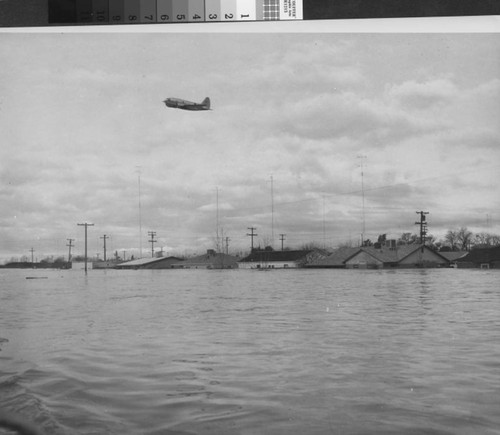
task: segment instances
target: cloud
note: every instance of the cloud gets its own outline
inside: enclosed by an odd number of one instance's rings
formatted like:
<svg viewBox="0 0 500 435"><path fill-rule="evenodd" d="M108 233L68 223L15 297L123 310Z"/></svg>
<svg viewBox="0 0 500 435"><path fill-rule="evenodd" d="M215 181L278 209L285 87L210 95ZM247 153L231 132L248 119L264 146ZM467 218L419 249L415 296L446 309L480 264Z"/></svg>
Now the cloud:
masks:
<svg viewBox="0 0 500 435"><path fill-rule="evenodd" d="M92 249L101 250L100 234L111 235L115 249L128 249L139 244L139 197L137 165L141 167L141 215L143 232L156 231L165 246L182 251L211 248L215 232L216 186L219 190L220 223L235 249L248 248L247 226L256 226L260 237L269 239L271 228L271 174L273 178L275 234L287 233L287 245L323 239L323 221L329 242L337 243L359 232L362 223L361 170L357 154L365 155L363 179L368 233L412 230L415 209L428 209L439 223L438 215L460 213L476 222L475 210L498 210L498 177L493 167L499 160L499 88L497 65L492 60L495 37L483 36L472 44L460 36L398 35L174 35L167 41L159 35L85 35L54 35L11 35L0 43L0 53L11 68L0 70L0 129L4 146L0 147L0 239L9 252L25 252L33 243L39 251L66 252L66 237L83 238L77 222L92 221ZM207 95L212 99L214 111L197 113L165 108L161 101L169 95L199 101Z"/></svg>
<svg viewBox="0 0 500 435"><path fill-rule="evenodd" d="M414 80L407 81L403 83L390 86L387 92L389 98L394 99L395 103L410 109L425 110L440 105L449 104L458 95L458 90L454 84L450 79L438 78L424 82L418 82Z"/></svg>

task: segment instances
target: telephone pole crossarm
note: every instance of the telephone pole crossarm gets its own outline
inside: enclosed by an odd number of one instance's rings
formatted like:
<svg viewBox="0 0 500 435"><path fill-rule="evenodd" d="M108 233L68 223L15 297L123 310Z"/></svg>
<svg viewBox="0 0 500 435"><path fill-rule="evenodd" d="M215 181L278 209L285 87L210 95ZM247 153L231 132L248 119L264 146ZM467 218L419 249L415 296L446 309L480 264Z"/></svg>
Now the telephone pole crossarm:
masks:
<svg viewBox="0 0 500 435"><path fill-rule="evenodd" d="M253 252L254 248L254 237L258 236L257 235L254 231L257 229L254 227L248 227L247 229L251 231L249 235L248 232L246 235L251 237L251 252Z"/></svg>
<svg viewBox="0 0 500 435"><path fill-rule="evenodd" d="M151 244L151 256L153 259L154 255L154 243L158 242L154 238L156 234L157 233L153 231L149 231L148 234L150 237L150 239L148 240Z"/></svg>
<svg viewBox="0 0 500 435"><path fill-rule="evenodd" d="M73 243L72 242L76 239L70 239L72 238L68 239L67 239L69 243L69 244L65 245L69 247L68 258L68 263L72 262L71 261L71 248L75 246L71 244Z"/></svg>
<svg viewBox="0 0 500 435"><path fill-rule="evenodd" d="M420 237L421 249L423 253L426 237L427 232L427 228L426 215L430 213L429 212L419 211L415 211L417 212L415 213L420 215L420 221L415 222L415 224L420 226Z"/></svg>

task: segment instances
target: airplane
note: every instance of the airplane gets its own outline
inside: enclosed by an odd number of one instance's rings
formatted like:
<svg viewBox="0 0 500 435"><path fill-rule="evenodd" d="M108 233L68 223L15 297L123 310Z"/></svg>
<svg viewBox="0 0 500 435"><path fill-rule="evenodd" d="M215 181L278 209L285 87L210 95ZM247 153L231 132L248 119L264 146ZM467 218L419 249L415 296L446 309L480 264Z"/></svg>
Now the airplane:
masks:
<svg viewBox="0 0 500 435"><path fill-rule="evenodd" d="M167 107L176 108L186 110L196 111L205 110L210 110L210 100L207 96L200 104L196 103L177 98L168 98L163 101Z"/></svg>

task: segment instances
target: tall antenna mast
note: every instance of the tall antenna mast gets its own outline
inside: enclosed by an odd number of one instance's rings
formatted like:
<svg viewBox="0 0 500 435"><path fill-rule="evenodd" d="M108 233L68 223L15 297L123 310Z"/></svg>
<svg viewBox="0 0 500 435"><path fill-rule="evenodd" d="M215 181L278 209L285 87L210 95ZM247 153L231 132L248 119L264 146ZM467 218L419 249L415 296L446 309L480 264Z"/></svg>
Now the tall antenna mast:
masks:
<svg viewBox="0 0 500 435"><path fill-rule="evenodd" d="M362 198L362 226L361 243L362 247L364 243L365 231L366 231L365 226L365 207L364 186L364 170L363 172L364 164L363 159L364 159L368 158L364 155L358 155L357 157L362 160L361 161L360 165L361 169L361 176Z"/></svg>
<svg viewBox="0 0 500 435"><path fill-rule="evenodd" d="M142 220L141 199L141 166L137 166L138 178L138 194L139 204L138 202L139 208L139 258L142 258Z"/></svg>
<svg viewBox="0 0 500 435"><path fill-rule="evenodd" d="M326 240L325 221L325 196L324 194L322 198L323 200L323 205L322 209L323 215L323 236L323 249L327 248L326 247Z"/></svg>
<svg viewBox="0 0 500 435"><path fill-rule="evenodd" d="M216 187L216 251L218 254L220 249L219 230L219 202L218 187Z"/></svg>
<svg viewBox="0 0 500 435"><path fill-rule="evenodd" d="M270 176L271 188L271 247L273 247L274 243L274 200L273 181L273 175Z"/></svg>

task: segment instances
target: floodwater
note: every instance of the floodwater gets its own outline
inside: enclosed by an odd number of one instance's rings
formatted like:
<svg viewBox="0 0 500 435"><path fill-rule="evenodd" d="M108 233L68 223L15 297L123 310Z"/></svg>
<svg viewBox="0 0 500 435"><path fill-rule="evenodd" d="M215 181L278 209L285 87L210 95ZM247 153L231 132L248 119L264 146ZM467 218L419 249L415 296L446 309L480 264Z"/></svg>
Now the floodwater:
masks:
<svg viewBox="0 0 500 435"><path fill-rule="evenodd" d="M90 271L86 277L83 271L11 270L0 270L0 408L34 423L47 434L171 434L451 434L500 434L500 275L499 271L448 269L412 270L276 270L267 272L250 270L206 270Z"/></svg>

